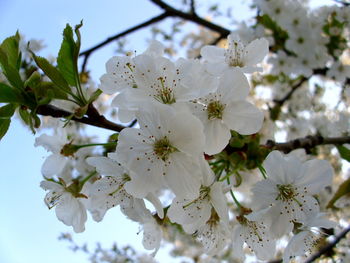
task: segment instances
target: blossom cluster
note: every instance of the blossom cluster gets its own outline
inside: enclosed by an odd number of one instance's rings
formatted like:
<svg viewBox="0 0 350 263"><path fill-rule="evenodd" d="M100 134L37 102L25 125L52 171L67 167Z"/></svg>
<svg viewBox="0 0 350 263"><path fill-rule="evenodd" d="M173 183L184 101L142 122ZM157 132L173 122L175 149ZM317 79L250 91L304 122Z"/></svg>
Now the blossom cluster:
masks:
<svg viewBox="0 0 350 263"><path fill-rule="evenodd" d="M103 157L97 156L92 152L84 153L87 148L77 146L78 140L68 135L50 137L44 134L37 138L36 145L43 146L52 153L44 162L42 172L46 180L40 186L48 192L44 200L50 209L55 206L58 219L78 232L82 232L87 218L86 209L90 212L95 221L100 222L108 210L118 206L129 219L138 222L143 228L143 246L156 253L160 246L166 221L181 226L185 233L194 235L207 255L217 255L222 253L229 243L233 244L236 258L244 258L243 248L245 242L261 261L273 258L277 239L290 234L295 227L302 231L292 238L286 249L284 261L288 262L292 257L304 254L316 244L318 236L309 229L316 227L332 227L333 223L323 217L315 196L332 182L332 169L328 162L319 160L301 161L292 155L284 156L275 150L271 152L263 164L265 178L252 188L253 200L249 207L241 205L234 195L228 173L223 179L212 170L217 155L225 151L233 133L244 135L253 135L261 129L264 117L262 112L247 99L250 91L250 84L245 74L263 70L258 65L268 53L268 41L262 38L246 43L233 33L228 36L226 48L205 45L201 50L202 60L180 59L174 62L164 57L164 49L161 43L154 40L145 52L137 56L112 57L106 64L106 73L101 78L100 90L108 94L115 95L111 105L117 109L120 122L128 123L136 118L139 128L124 128L118 135L116 150ZM234 211L229 209L229 191L238 208ZM154 210L144 204L146 199L153 205ZM300 248L300 240L305 241ZM80 169L75 168L80 164Z"/></svg>

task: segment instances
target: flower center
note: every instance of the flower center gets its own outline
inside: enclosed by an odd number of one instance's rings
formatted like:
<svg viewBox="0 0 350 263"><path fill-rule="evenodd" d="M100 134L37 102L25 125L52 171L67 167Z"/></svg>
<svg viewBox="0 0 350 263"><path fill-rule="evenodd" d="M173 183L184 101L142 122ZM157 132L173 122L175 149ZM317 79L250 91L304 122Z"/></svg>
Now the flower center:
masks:
<svg viewBox="0 0 350 263"><path fill-rule="evenodd" d="M293 199L294 200L296 195L297 195L294 189L291 184L285 185L283 185L277 184L277 188L279 192L279 193L276 199L277 200L285 201Z"/></svg>
<svg viewBox="0 0 350 263"><path fill-rule="evenodd" d="M209 120L218 119L222 119L223 113L225 107L224 103L223 105L220 101L211 101L207 106L207 110L208 118Z"/></svg>
<svg viewBox="0 0 350 263"><path fill-rule="evenodd" d="M245 51L243 44L237 41L234 41L230 43L228 49L226 49L225 54L225 59L229 66L236 67L243 67L244 65L243 58Z"/></svg>
<svg viewBox="0 0 350 263"><path fill-rule="evenodd" d="M155 99L164 104L172 104L176 102L176 100L172 88L166 87L165 85L165 81L163 77L159 77L158 80L159 80L161 85L156 90L157 93L154 96Z"/></svg>
<svg viewBox="0 0 350 263"><path fill-rule="evenodd" d="M167 161L171 153L178 151L177 149L170 144L169 140L166 136L161 139L156 141L153 146L153 150L156 155L161 159L164 161Z"/></svg>

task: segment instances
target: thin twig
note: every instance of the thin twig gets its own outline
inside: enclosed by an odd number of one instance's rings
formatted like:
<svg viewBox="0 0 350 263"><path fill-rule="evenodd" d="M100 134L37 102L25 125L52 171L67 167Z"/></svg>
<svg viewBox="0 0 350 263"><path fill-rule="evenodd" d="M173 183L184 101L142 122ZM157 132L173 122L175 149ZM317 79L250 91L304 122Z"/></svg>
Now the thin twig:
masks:
<svg viewBox="0 0 350 263"><path fill-rule="evenodd" d="M197 16L195 6L195 0L190 0L190 13L194 15L195 16Z"/></svg>
<svg viewBox="0 0 350 263"><path fill-rule="evenodd" d="M226 37L230 34L229 30L223 27L213 23L198 16L190 13L183 12L172 7L164 2L160 0L150 0L150 1L158 6L168 13L171 16L179 17L205 27L219 33L221 35Z"/></svg>
<svg viewBox="0 0 350 263"><path fill-rule="evenodd" d="M83 56L84 58L81 71L84 72L86 68L86 66L88 59L93 52L106 45L120 38L133 32L146 27L162 20L169 16L170 15L166 12L162 13L162 14L152 18L140 24L130 28L126 30L108 38L102 42L82 52L81 52L79 56Z"/></svg>
<svg viewBox="0 0 350 263"><path fill-rule="evenodd" d="M289 100L296 90L301 87L304 82L308 80L309 79L303 76L300 80L291 87L291 89L283 98L279 99L275 99L274 101L278 106L282 106L287 100Z"/></svg>

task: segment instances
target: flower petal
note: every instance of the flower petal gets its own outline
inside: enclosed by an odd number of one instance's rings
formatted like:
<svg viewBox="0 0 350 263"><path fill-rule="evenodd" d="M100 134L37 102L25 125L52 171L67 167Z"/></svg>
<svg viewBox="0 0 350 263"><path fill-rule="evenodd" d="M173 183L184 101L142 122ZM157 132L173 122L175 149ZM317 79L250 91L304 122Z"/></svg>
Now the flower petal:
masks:
<svg viewBox="0 0 350 263"><path fill-rule="evenodd" d="M67 158L59 154L53 154L48 157L47 157L42 166L41 171L42 175L47 178L52 178L52 176L56 175L62 172L67 162Z"/></svg>
<svg viewBox="0 0 350 263"><path fill-rule="evenodd" d="M269 51L269 45L268 41L264 38L260 38L253 41L247 45L246 49L245 49L247 53L245 57L245 65L251 66L256 65L256 64L261 62L268 53Z"/></svg>
<svg viewBox="0 0 350 263"><path fill-rule="evenodd" d="M230 129L234 130L243 135L247 135L252 134L257 132L261 129L264 117L262 112L253 105L248 102L244 101L237 101L226 106L223 115L223 121Z"/></svg>
<svg viewBox="0 0 350 263"><path fill-rule="evenodd" d="M224 56L225 50L222 48L217 47L215 46L211 46L207 45L207 46L202 47L201 52L200 51L202 58L210 62L219 62L224 63Z"/></svg>

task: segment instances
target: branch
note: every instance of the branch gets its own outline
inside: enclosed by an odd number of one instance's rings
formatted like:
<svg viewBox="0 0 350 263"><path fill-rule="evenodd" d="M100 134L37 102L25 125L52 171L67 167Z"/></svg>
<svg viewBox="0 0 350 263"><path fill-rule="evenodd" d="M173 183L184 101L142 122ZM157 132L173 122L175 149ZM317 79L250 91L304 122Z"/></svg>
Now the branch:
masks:
<svg viewBox="0 0 350 263"><path fill-rule="evenodd" d="M323 255L327 254L329 252L344 238L345 238L348 233L349 231L350 233L350 226L349 226L340 233L339 235L335 236L335 239L331 242L330 242L322 248L307 259L304 263L311 263ZM268 263L282 263L282 260L280 259L276 259L278 260L269 261Z"/></svg>
<svg viewBox="0 0 350 263"><path fill-rule="evenodd" d="M195 0L191 0L190 3L190 13L195 16L197 16L195 8Z"/></svg>
<svg viewBox="0 0 350 263"><path fill-rule="evenodd" d="M166 12L162 13L162 14L152 18L140 24L130 28L122 32L108 38L104 41L82 52L81 52L79 56L84 56L84 60L82 66L82 72L84 72L86 67L87 61L89 57L93 52L102 47L108 44L113 41L117 40L119 38L138 30L160 21L169 16L170 15Z"/></svg>
<svg viewBox="0 0 350 263"><path fill-rule="evenodd" d="M317 252L307 259L304 263L310 263L314 261L318 258L330 251L344 238L345 238L348 233L349 231L350 233L350 226L349 226L343 230L339 235L337 235L333 241L328 243L327 245L322 248Z"/></svg>
<svg viewBox="0 0 350 263"><path fill-rule="evenodd" d="M345 6L350 6L350 2L345 0L332 0L335 2L341 4Z"/></svg>
<svg viewBox="0 0 350 263"><path fill-rule="evenodd" d="M102 115L100 115L94 107L90 103L87 113L87 117L78 118L74 117L71 118L71 120L82 123L110 130L118 132L119 132L126 127L119 125L108 120ZM37 112L39 114L45 116L50 116L56 118L66 118L70 116L72 116L73 113L63 110L52 105L43 105L38 107Z"/></svg>
<svg viewBox="0 0 350 263"><path fill-rule="evenodd" d="M297 83L292 86L290 91L281 99L275 99L274 101L278 106L282 106L288 99L290 99L294 92L300 87L301 87L304 82L308 80L309 79L303 76Z"/></svg>
<svg viewBox="0 0 350 263"><path fill-rule="evenodd" d="M300 138L283 143L277 143L271 140L268 140L265 146L266 147L274 150L278 150L287 153L291 152L292 150L304 148L307 152L308 151L312 148L313 148L319 145L330 145L328 144L336 145L340 145L348 143L350 143L350 136L338 137L323 137L319 135L316 135L312 136L307 136L303 138Z"/></svg>
<svg viewBox="0 0 350 263"><path fill-rule="evenodd" d="M300 81L295 84L291 87L291 89L283 98L279 99L275 99L273 100L275 104L274 107L270 108L270 112L275 112L277 108L280 108L286 101L290 99L296 90L301 87L304 82L309 80L310 77L306 78L308 77L303 76L300 80ZM314 69L313 72L312 76L316 75L325 76L328 70L328 68L316 68L318 69ZM350 85L350 78L347 78L345 82L344 83L344 89L346 85Z"/></svg>
<svg viewBox="0 0 350 263"><path fill-rule="evenodd" d="M186 13L176 9L170 6L161 0L150 0L151 2L155 4L169 14L170 16L179 17L205 27L219 33L221 35L225 37L230 34L230 31L227 29L211 22L200 17L199 17L194 13L195 14L190 13Z"/></svg>

